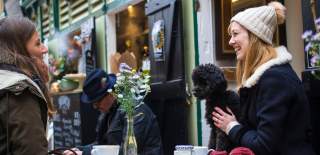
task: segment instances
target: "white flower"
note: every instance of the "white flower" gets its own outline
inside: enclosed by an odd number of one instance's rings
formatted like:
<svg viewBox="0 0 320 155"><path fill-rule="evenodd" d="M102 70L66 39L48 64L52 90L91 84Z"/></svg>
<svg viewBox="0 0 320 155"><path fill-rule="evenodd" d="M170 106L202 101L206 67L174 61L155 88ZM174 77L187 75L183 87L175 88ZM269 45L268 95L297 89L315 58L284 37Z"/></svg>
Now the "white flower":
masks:
<svg viewBox="0 0 320 155"><path fill-rule="evenodd" d="M146 89L140 89L140 91L138 92L142 93L146 92Z"/></svg>
<svg viewBox="0 0 320 155"><path fill-rule="evenodd" d="M144 97L140 95L136 97L136 100L142 100L143 98Z"/></svg>
<svg viewBox="0 0 320 155"><path fill-rule="evenodd" d="M320 33L317 33L313 35L311 39L313 41L319 41L320 39Z"/></svg>
<svg viewBox="0 0 320 155"><path fill-rule="evenodd" d="M112 92L112 89L108 89L107 92L110 93Z"/></svg>
<svg viewBox="0 0 320 155"><path fill-rule="evenodd" d="M136 74L131 78L135 79L139 79L140 77L140 76Z"/></svg>
<svg viewBox="0 0 320 155"><path fill-rule="evenodd" d="M134 105L139 104L143 101L144 98L150 90L149 81L150 76L148 76L142 73L137 72L137 73L126 65L127 64L122 64L121 67L122 68L119 74L117 74L117 81L114 87L113 93L115 94L121 107L128 113L132 113L134 111L132 108Z"/></svg>
<svg viewBox="0 0 320 155"><path fill-rule="evenodd" d="M125 77L121 75L121 77L120 75L117 79L117 81L121 81L125 79Z"/></svg>
<svg viewBox="0 0 320 155"><path fill-rule="evenodd" d="M124 72L131 73L132 68L125 63L121 63L119 66L119 70L120 72Z"/></svg>
<svg viewBox="0 0 320 155"><path fill-rule="evenodd" d="M135 91L138 95L140 92L141 91L137 88L136 87Z"/></svg>
<svg viewBox="0 0 320 155"><path fill-rule="evenodd" d="M146 85L142 85L141 84L140 88L144 89L148 87Z"/></svg>
<svg viewBox="0 0 320 155"><path fill-rule="evenodd" d="M302 36L302 39L305 39L309 37L312 37L312 31L310 30L306 31L305 31Z"/></svg>
<svg viewBox="0 0 320 155"><path fill-rule="evenodd" d="M307 53L312 46L310 42L305 46L305 50Z"/></svg>

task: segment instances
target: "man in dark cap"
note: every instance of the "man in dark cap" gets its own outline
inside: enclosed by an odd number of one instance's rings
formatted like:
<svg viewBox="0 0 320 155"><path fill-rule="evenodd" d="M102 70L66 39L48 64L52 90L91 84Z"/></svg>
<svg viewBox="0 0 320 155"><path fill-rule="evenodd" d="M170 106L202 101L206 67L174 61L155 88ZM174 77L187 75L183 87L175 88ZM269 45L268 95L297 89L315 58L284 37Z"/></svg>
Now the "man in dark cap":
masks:
<svg viewBox="0 0 320 155"><path fill-rule="evenodd" d="M104 71L100 69L96 69L88 75L84 83L83 92L81 96L81 102L91 104L97 109L101 112L98 122L97 129L97 134L96 141L89 145L76 148L74 148L78 155L90 155L91 150L93 145L120 145L120 154L122 154L122 150L123 140L125 135L126 129L126 123L125 112L120 109L116 99L113 95L108 92L109 89L113 89L116 82L116 76L113 74L108 74ZM157 122L156 117L146 104L141 104L135 107L134 127L134 131L136 138L138 149L138 154L145 155L162 155L162 147L159 128ZM72 151L65 151L63 155L72 155Z"/></svg>

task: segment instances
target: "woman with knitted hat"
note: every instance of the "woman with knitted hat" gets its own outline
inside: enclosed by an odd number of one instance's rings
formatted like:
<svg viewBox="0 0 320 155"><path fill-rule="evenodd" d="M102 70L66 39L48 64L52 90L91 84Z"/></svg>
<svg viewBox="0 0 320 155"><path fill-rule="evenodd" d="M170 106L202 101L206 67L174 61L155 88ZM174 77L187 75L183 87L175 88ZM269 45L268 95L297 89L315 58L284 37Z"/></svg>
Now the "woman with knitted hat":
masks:
<svg viewBox="0 0 320 155"><path fill-rule="evenodd" d="M237 121L231 110L226 111L216 108L212 115L216 126L224 131L236 145L250 148L255 154L262 155L313 155L314 153L310 143L310 113L307 99L301 82L289 63L293 59L291 55L284 46L276 48L272 47L272 38L278 24L284 23L286 9L280 2L271 2L268 6L264 6L247 9L233 16L228 30L231 36L229 43L236 51L237 59L237 84L239 88L241 107L241 116Z"/></svg>

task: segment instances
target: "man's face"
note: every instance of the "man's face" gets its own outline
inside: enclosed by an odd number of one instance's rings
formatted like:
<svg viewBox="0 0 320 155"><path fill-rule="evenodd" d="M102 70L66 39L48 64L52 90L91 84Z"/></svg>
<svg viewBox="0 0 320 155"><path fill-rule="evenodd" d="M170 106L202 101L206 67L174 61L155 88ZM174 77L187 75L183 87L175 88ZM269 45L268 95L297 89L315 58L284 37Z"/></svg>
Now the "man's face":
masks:
<svg viewBox="0 0 320 155"><path fill-rule="evenodd" d="M112 103L113 105L115 99L112 94L107 94L107 95L97 102L93 104L94 108L100 111L101 112L109 112L109 111L112 106Z"/></svg>

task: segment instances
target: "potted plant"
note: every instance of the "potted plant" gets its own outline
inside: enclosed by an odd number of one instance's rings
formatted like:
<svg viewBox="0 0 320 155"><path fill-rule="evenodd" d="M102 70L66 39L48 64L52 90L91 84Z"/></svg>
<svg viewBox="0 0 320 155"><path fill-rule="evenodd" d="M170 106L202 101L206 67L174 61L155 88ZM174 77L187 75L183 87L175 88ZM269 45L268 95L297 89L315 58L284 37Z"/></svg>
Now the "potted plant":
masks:
<svg viewBox="0 0 320 155"><path fill-rule="evenodd" d="M318 29L320 28L320 18L319 18L315 20L315 22L317 31L315 32L314 32L311 30L310 30L305 31L302 37L306 43L305 50L307 58L308 69L312 71L311 72L315 78L320 79L320 74L319 70L320 66L320 33Z"/></svg>
<svg viewBox="0 0 320 155"><path fill-rule="evenodd" d="M307 30L303 33L302 38L305 42L305 47L304 51L306 52L306 57L307 65L306 69L302 74L302 80L304 84L305 88L306 91L309 96L311 95L310 93L314 90L318 90L320 87L320 18L316 19L316 13L315 2L316 1L312 0L310 1L312 14L315 27L315 31L309 30Z"/></svg>
<svg viewBox="0 0 320 155"><path fill-rule="evenodd" d="M302 80L309 102L310 106L310 110L312 130L313 131L311 139L314 148L316 153L320 154L320 149L318 149L320 145L319 141L320 135L319 131L320 131L319 119L320 101L319 93L320 85L320 18L316 19L316 11L315 0L310 0L311 8L315 29L315 31L308 30L303 33L302 37L305 42L305 48L307 65L306 69L302 74Z"/></svg>

